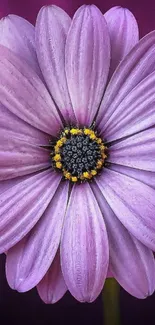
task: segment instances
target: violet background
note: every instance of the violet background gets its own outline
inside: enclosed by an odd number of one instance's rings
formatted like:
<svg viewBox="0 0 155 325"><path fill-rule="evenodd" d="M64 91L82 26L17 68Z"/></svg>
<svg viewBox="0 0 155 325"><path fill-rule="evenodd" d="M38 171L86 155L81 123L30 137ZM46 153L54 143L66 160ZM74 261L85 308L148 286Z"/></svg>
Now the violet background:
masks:
<svg viewBox="0 0 155 325"><path fill-rule="evenodd" d="M45 305L40 299L37 293L36 289L34 289L29 292L20 294L10 289L6 281L5 274L5 256L1 254L0 259L0 325L63 325L67 324L92 325L97 325L104 324L102 319L103 313L102 297L100 296L93 304L79 304L68 292L61 301L54 305ZM12 13L20 15L34 23L38 11L42 5L49 4L54 4L58 5L67 11L72 16L74 12L80 5L93 3L97 5L103 12L107 11L110 7L118 5L126 7L132 11L138 21L141 37L155 28L155 0L112 0L97 0L91 1L73 0L57 0L53 1L47 0L0 0L0 17ZM121 289L120 293L121 325L155 325L155 295L144 300L139 300L131 296Z"/></svg>

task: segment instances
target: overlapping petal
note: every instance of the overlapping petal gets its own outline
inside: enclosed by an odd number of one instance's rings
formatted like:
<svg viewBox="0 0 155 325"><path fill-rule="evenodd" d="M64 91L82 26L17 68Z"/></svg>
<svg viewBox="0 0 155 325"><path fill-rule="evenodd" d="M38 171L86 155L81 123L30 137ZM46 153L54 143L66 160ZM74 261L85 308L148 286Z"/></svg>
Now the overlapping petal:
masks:
<svg viewBox="0 0 155 325"><path fill-rule="evenodd" d="M116 6L117 7L113 7L104 14L104 16L107 22L109 30L110 35L111 47L111 57L110 72L109 77L112 75L118 65L122 60L129 52L135 45L138 42L139 38L139 32L137 23L135 18L131 12L128 9Z"/></svg>
<svg viewBox="0 0 155 325"><path fill-rule="evenodd" d="M152 251L139 242L137 239L132 236L122 224L111 209L104 198L97 186L93 186L93 189L101 210L104 218L108 235L109 241L110 259L109 264L110 264L109 268L113 275L124 289L134 296L138 298L145 298L153 293L155 288L155 262L154 257Z"/></svg>
<svg viewBox="0 0 155 325"><path fill-rule="evenodd" d="M30 231L40 218L43 214L50 202L60 182L61 176L54 173L50 170L48 170L32 176L21 182L19 178L19 182L0 195L0 253L5 252L14 245L18 242Z"/></svg>
<svg viewBox="0 0 155 325"><path fill-rule="evenodd" d="M0 76L1 80L0 89L0 102L5 106L12 112L25 121L42 131L55 136L60 129L62 124L60 118L53 102L49 94L44 85L36 73L30 67L25 61L23 61L7 48L0 46Z"/></svg>
<svg viewBox="0 0 155 325"><path fill-rule="evenodd" d="M64 280L61 269L60 262L60 257L58 252L49 270L44 277L37 287L38 292L41 298L45 303L50 304L56 303L58 301L63 297L67 290L67 287Z"/></svg>
<svg viewBox="0 0 155 325"><path fill-rule="evenodd" d="M115 171L125 175L129 176L142 182L150 186L155 189L155 174L154 172L146 171L139 169L131 168L129 167L116 164L110 164L109 168Z"/></svg>
<svg viewBox="0 0 155 325"><path fill-rule="evenodd" d="M1 104L0 105L0 132L2 132L11 138L14 137L29 143L29 144L33 144L41 146L42 145L47 145L49 142L50 137L46 134L38 129L37 129L18 117Z"/></svg>
<svg viewBox="0 0 155 325"><path fill-rule="evenodd" d="M41 9L38 15L36 26L36 46L37 54L39 62L43 75L51 94L53 98L64 118L67 122L71 121L71 122L75 121L74 114L72 107L67 84L65 69L65 47L67 34L71 23L71 19L61 8L54 6L46 6Z"/></svg>
<svg viewBox="0 0 155 325"><path fill-rule="evenodd" d="M9 285L13 288L21 292L29 290L39 283L42 279L52 263L58 249L62 228L68 197L68 183L66 182L59 186L57 191L41 218L36 225L32 230L22 241L18 243L12 248L8 251L7 256L6 272Z"/></svg>
<svg viewBox="0 0 155 325"><path fill-rule="evenodd" d="M10 132L6 133L6 132L0 129L0 181L13 178L20 176L26 175L48 167L50 166L49 152L45 149L36 146L16 137L11 136Z"/></svg>
<svg viewBox="0 0 155 325"><path fill-rule="evenodd" d="M95 180L96 181L103 195L111 208L117 217L121 222L128 230L134 236L150 249L155 250L155 217L154 215L155 203L154 199L155 193L154 189L135 179L119 173L109 169L105 169L101 176Z"/></svg>
<svg viewBox="0 0 155 325"><path fill-rule="evenodd" d="M25 176L17 177L15 178L2 181L0 181L0 195L4 193L4 192L8 190L12 187L17 184L19 184L19 182L21 182L29 178L30 176L31 175L27 175Z"/></svg>
<svg viewBox="0 0 155 325"><path fill-rule="evenodd" d="M117 107L128 94L145 78L155 70L155 31L153 31L138 42L138 43L131 51L122 61L119 66L116 70L111 79L107 88L97 116L97 126L103 136L105 136L105 130L108 128L112 114L117 112Z"/></svg>
<svg viewBox="0 0 155 325"><path fill-rule="evenodd" d="M107 235L103 218L95 198L88 183L84 183L78 186L74 186L72 190L66 214L62 239L60 247L60 253L63 275L68 288L71 293L77 300L90 302L95 300L102 289L107 273L109 253Z"/></svg>
<svg viewBox="0 0 155 325"><path fill-rule="evenodd" d="M73 107L78 123L82 125L89 125L91 124L96 113L102 97L108 76L110 61L110 41L108 29L106 22L102 14L97 7L93 6L83 6L78 9L73 18L71 26L67 37L66 48L66 74L68 85Z"/></svg>
<svg viewBox="0 0 155 325"><path fill-rule="evenodd" d="M116 109L112 115L108 122L107 128L104 133L106 138L111 141L125 137L146 129L152 126L154 126L155 122L155 98L154 94L155 82L155 72L153 72L135 87L134 90L129 93Z"/></svg>
<svg viewBox="0 0 155 325"><path fill-rule="evenodd" d="M155 128L151 128L147 130L146 130L124 140L117 143L113 145L112 146L109 151L109 157L108 159L110 162L126 166L139 169L148 171L155 172Z"/></svg>
<svg viewBox="0 0 155 325"><path fill-rule="evenodd" d="M10 15L0 20L0 44L5 46L14 52L20 57L24 59L40 76L41 72L38 64L35 47L35 30L34 26L24 19L16 15Z"/></svg>

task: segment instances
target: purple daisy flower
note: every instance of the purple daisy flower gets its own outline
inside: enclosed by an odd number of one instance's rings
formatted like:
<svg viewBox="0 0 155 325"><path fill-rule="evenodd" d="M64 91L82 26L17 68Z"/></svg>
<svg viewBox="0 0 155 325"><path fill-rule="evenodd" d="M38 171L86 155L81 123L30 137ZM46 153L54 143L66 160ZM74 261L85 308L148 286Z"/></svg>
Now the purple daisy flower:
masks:
<svg viewBox="0 0 155 325"><path fill-rule="evenodd" d="M72 19L61 9L54 6L45 6L39 13L35 28L22 18L11 15L0 21L0 29L0 181L0 253L7 252L6 265L6 273L8 282L11 287L21 292L27 291L36 286L41 297L46 303L53 303L59 300L68 289L77 300L90 302L96 299L103 287L108 270L129 293L139 298L143 298L153 293L155 286L155 264L152 250L155 250L155 140L155 94L155 32L150 33L138 42L138 28L134 17L128 10L117 7L111 9L104 15L93 5L80 7Z"/></svg>

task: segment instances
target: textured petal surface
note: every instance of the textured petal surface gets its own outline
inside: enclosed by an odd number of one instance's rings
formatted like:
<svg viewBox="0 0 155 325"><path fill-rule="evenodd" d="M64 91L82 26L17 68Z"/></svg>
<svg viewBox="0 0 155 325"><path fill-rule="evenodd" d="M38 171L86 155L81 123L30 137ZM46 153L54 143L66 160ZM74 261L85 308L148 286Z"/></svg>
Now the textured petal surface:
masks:
<svg viewBox="0 0 155 325"><path fill-rule="evenodd" d="M71 19L61 8L54 6L44 6L40 11L37 19L36 28L36 46L37 54L41 69L45 80L52 96L55 102L59 108L65 120L69 122L75 120L68 89L65 71L65 47L67 34L71 23Z"/></svg>
<svg viewBox="0 0 155 325"><path fill-rule="evenodd" d="M0 44L5 46L16 53L19 56L26 60L28 64L30 64L33 69L40 75L41 74L37 59L35 47L35 35L34 26L24 19L18 16L14 15L10 15L0 20Z"/></svg>
<svg viewBox="0 0 155 325"><path fill-rule="evenodd" d="M9 179L28 174L44 169L50 166L50 157L49 152L45 149L36 146L17 138L18 137L13 137L11 133L0 130L0 180L4 180Z"/></svg>
<svg viewBox="0 0 155 325"><path fill-rule="evenodd" d="M23 140L30 143L30 144L47 145L49 142L49 135L48 135L33 127L29 124L25 122L14 114L1 104L0 105L0 130L9 137L15 137Z"/></svg>
<svg viewBox="0 0 155 325"><path fill-rule="evenodd" d="M107 123L112 114L115 112L118 106L121 102L137 85L140 82L151 73L155 70L155 31L153 31L138 42L138 43L131 51L122 61L119 66L116 70L106 90L97 118L97 124L99 129L103 135L105 131L108 124Z"/></svg>
<svg viewBox="0 0 155 325"><path fill-rule="evenodd" d="M38 292L41 298L45 303L50 304L56 303L58 301L63 297L67 290L67 287L64 280L61 269L60 262L60 258L58 252L49 270L44 277L41 282L37 285Z"/></svg>
<svg viewBox="0 0 155 325"><path fill-rule="evenodd" d="M124 165L126 166L144 170L155 172L155 128L152 128L139 133L122 141L115 144L111 147L110 146L108 162L109 161L113 163Z"/></svg>
<svg viewBox="0 0 155 325"><path fill-rule="evenodd" d="M66 73L69 90L73 106L77 120L82 125L87 125L91 124L99 106L104 90L109 70L110 58L110 41L108 29L106 22L102 14L97 7L93 6L83 6L77 10L72 21L71 27L68 34L66 45Z"/></svg>
<svg viewBox="0 0 155 325"><path fill-rule="evenodd" d="M114 164L110 164L109 168L120 173L131 177L135 179L139 180L144 183L150 186L155 189L155 173L153 172L145 171L138 169L128 167L120 165Z"/></svg>
<svg viewBox="0 0 155 325"><path fill-rule="evenodd" d="M134 296L138 298L144 298L152 294L155 288L155 263L153 253L130 234L115 215L107 203L97 186L93 186L93 189L101 210L104 218L108 235L109 240L110 260L110 270L113 275L124 289Z"/></svg>
<svg viewBox="0 0 155 325"><path fill-rule="evenodd" d="M95 300L101 291L107 274L109 253L107 235L103 218L95 198L88 183L77 186L74 186L72 190L64 224L64 228L60 250L61 262L63 275L68 288L71 293L77 300L90 302Z"/></svg>
<svg viewBox="0 0 155 325"><path fill-rule="evenodd" d="M40 218L46 209L51 200L54 195L57 188L60 182L60 176L48 170L40 173L36 175L32 176L25 180L21 182L21 180L15 185L0 195L0 251L1 253L6 251L13 246L23 238L32 228Z"/></svg>
<svg viewBox="0 0 155 325"><path fill-rule="evenodd" d="M107 22L109 30L111 43L111 55L110 76L111 76L115 70L118 65L122 60L129 52L135 45L138 41L139 39L139 35L138 26L135 18L131 12L128 9L120 7L117 6L112 8L105 13L104 16Z"/></svg>
<svg viewBox="0 0 155 325"><path fill-rule="evenodd" d="M109 205L115 214L122 223L128 230L132 234L145 245L150 249L155 250L155 201L154 199L155 195L155 191L150 187L130 177L121 174L111 170L105 169L100 177L96 178L96 181L101 191Z"/></svg>
<svg viewBox="0 0 155 325"><path fill-rule="evenodd" d="M106 130L104 132L104 136L110 141L111 141L125 137L146 129L150 127L155 125L155 98L154 94L155 84L155 71L141 82L138 86L134 88L134 90L130 92L128 96L123 100L109 119Z"/></svg>
<svg viewBox="0 0 155 325"><path fill-rule="evenodd" d="M7 272L7 279L9 284L12 288L22 292L29 290L38 284L42 279L49 268L55 256L60 242L60 238L61 234L63 221L67 203L68 195L68 183L66 182L61 184L58 189L52 200L44 213L41 218L36 225L26 237L12 248L8 251L6 268Z"/></svg>
<svg viewBox="0 0 155 325"><path fill-rule="evenodd" d="M54 105L50 96L44 85L37 75L30 67L26 62L17 57L13 52L6 48L0 45L0 76L1 80L0 89L0 100L4 106L5 106L12 112L33 126L45 132L55 136L60 129L61 125L61 121L59 116Z"/></svg>
<svg viewBox="0 0 155 325"><path fill-rule="evenodd" d="M30 176L31 175L27 175L25 176L17 177L15 178L3 181L0 181L0 195L2 194L9 189L20 182L21 182L29 178ZM38 173L34 173L33 175L37 174Z"/></svg>

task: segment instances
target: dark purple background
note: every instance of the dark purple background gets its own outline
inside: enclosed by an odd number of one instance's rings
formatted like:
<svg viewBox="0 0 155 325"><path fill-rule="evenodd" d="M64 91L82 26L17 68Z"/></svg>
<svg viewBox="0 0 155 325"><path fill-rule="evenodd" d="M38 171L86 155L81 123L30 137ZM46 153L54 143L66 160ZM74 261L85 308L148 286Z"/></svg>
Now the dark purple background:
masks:
<svg viewBox="0 0 155 325"><path fill-rule="evenodd" d="M62 325L66 324L91 325L98 325L103 324L102 315L102 304L101 295L93 304L79 304L70 294L66 294L64 298L58 303L54 305L45 305L40 299L35 289L27 293L20 294L10 289L5 278L5 264L5 256L0 256L0 325ZM124 0L119 1L103 0L92 1L72 0L56 0L52 2L48 0L0 0L0 15L3 16L12 13L20 15L28 19L34 23L37 12L42 5L52 3L59 5L71 15L72 15L79 5L86 3L94 3L104 12L110 8L111 6L120 5L129 9L133 12L139 24L141 36L154 29L155 29L155 0ZM125 291L121 289L120 297L121 315L121 325L155 325L155 294L151 297L144 300L139 300L128 295Z"/></svg>

